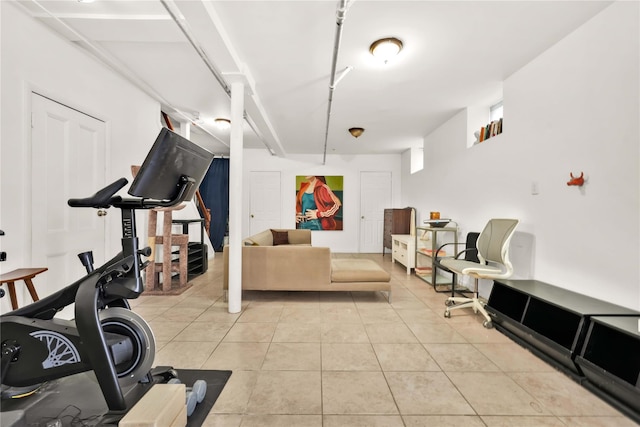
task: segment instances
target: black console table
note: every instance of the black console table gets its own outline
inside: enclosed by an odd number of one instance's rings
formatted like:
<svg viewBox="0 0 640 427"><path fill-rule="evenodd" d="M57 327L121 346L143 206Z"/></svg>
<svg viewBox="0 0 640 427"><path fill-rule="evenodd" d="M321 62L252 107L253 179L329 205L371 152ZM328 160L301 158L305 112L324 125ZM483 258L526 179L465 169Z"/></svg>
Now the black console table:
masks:
<svg viewBox="0 0 640 427"><path fill-rule="evenodd" d="M538 356L567 373L577 381L597 392L604 398L640 423L640 337L639 326L640 312L603 301L535 280L501 280L494 283L486 308L496 329L528 348Z"/></svg>

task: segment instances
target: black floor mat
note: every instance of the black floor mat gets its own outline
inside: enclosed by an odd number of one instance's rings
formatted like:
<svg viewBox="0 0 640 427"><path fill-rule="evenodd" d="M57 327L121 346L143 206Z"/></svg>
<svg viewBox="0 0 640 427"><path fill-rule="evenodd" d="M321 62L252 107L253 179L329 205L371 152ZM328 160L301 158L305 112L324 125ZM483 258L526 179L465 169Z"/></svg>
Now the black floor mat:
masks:
<svg viewBox="0 0 640 427"><path fill-rule="evenodd" d="M197 427L201 426L222 391L232 372L228 371L189 370L178 369L178 376L183 383L188 387L192 386L194 382L201 379L207 382L207 392L203 401L197 405L192 415L188 418L187 427Z"/></svg>
<svg viewBox="0 0 640 427"><path fill-rule="evenodd" d="M1 403L0 426L5 427L44 427L54 420L59 419L62 426L117 426L117 420L113 421L113 416L107 415L108 409L93 373L82 373L44 384L38 391L31 396L19 399L4 399ZM231 371L199 370L185 370L177 369L178 377L187 387L192 386L195 381L201 379L207 382L207 392L203 401L199 403L187 423L187 427L197 427L201 426L231 375ZM138 400L150 386L136 386L128 391L125 397L128 402Z"/></svg>

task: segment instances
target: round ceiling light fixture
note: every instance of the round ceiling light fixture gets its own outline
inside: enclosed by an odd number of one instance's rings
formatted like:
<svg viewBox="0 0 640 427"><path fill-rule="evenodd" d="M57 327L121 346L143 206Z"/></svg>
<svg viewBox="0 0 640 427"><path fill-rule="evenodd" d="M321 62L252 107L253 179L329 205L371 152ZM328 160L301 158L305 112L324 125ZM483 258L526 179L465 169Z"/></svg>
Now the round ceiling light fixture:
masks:
<svg viewBox="0 0 640 427"><path fill-rule="evenodd" d="M394 37L390 37L377 40L371 44L370 49L370 53L377 59L381 60L385 65L392 59L399 54L403 47L402 41Z"/></svg>
<svg viewBox="0 0 640 427"><path fill-rule="evenodd" d="M222 130L226 130L230 129L231 125L231 123L229 119L223 118L215 118L214 122L218 129Z"/></svg>
<svg viewBox="0 0 640 427"><path fill-rule="evenodd" d="M360 127L354 127L348 129L349 133L355 138L357 138L362 135L365 129Z"/></svg>

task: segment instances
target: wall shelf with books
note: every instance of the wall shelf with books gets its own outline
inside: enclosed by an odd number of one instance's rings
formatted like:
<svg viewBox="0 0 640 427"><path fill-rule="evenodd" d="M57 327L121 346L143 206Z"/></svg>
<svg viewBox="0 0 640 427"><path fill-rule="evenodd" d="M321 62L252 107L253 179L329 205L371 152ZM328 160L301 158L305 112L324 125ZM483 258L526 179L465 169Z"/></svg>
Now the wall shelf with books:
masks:
<svg viewBox="0 0 640 427"><path fill-rule="evenodd" d="M492 121L485 126L481 127L478 131L477 138L477 143L481 143L498 135L502 134L503 119L501 117L500 119Z"/></svg>
<svg viewBox="0 0 640 427"><path fill-rule="evenodd" d="M467 107L466 111L467 115L467 148L474 146L491 139L495 138L503 133L503 102L501 100L492 105Z"/></svg>

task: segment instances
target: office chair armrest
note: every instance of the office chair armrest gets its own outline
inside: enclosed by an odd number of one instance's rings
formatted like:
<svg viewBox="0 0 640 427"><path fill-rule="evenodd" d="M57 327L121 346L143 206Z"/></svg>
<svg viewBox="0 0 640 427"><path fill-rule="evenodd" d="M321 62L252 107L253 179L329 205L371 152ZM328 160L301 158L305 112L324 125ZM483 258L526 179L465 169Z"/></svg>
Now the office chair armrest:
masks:
<svg viewBox="0 0 640 427"><path fill-rule="evenodd" d="M451 243L446 243L442 245L437 249L434 262L440 268L449 271L447 268L442 265L440 261L442 257L441 258L439 254L441 250L445 247L449 245L459 245L467 243L460 242L456 243L450 242ZM453 258L458 259L463 255L470 252L475 252L477 255L477 248L467 248L463 250L456 253Z"/></svg>
<svg viewBox="0 0 640 427"><path fill-rule="evenodd" d="M441 265L440 260L442 257L439 255L442 249L447 246L452 245L456 245L464 244L460 242L456 243L450 242L451 243L446 243L442 245L436 250L435 255L434 261L437 266L442 269L449 271L447 268ZM457 255L456 253L456 257L457 259Z"/></svg>
<svg viewBox="0 0 640 427"><path fill-rule="evenodd" d="M460 245L465 243L459 242L455 243L453 242L449 242L451 243L447 243L443 244L437 249L435 254L437 259L441 258L439 255L439 254L444 247L451 245ZM457 253L455 257L457 258Z"/></svg>
<svg viewBox="0 0 640 427"><path fill-rule="evenodd" d="M469 252L473 252L477 253L477 248L468 248L464 250L457 253L454 258L457 259L459 259L460 256L465 254Z"/></svg>

